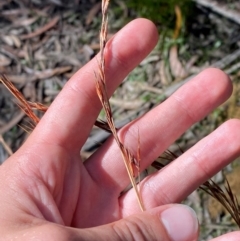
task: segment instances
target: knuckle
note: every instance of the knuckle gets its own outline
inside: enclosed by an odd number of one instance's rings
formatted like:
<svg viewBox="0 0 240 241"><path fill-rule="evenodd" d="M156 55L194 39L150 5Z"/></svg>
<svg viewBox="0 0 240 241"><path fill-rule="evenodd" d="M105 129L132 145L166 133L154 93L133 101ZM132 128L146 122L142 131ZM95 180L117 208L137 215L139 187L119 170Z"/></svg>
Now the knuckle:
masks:
<svg viewBox="0 0 240 241"><path fill-rule="evenodd" d="M150 240L154 241L155 240L159 240L155 235L154 231L148 223L139 218L135 217L131 217L131 218L123 220L122 220L120 226L119 224L113 225L113 228L118 238L118 240L141 241Z"/></svg>

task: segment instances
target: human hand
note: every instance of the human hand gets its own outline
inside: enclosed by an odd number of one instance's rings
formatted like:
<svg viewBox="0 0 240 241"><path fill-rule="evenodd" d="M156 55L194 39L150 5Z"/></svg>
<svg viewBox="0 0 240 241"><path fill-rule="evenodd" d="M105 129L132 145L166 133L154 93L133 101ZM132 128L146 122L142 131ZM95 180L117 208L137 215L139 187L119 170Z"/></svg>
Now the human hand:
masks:
<svg viewBox="0 0 240 241"><path fill-rule="evenodd" d="M61 241L72 240L163 240L184 241L197 240L198 226L195 214L187 207L175 203L180 202L201 184L237 157L240 153L240 123L237 119L228 121L162 170L144 179L141 185L141 191L147 211L140 213L134 192L130 190L120 197L120 193L130 183L118 148L113 139L109 138L96 153L83 163L80 158L80 150L87 138L101 108L96 92L93 71L97 69L97 60L92 60L72 77L48 110L24 145L0 167L0 214L0 240L55 240ZM222 71L215 69L207 69L177 91L163 103L142 117L119 130L119 137L132 153L136 153L138 132L141 137L141 151L142 159L141 166L143 170L186 130L227 99L231 93L232 88L230 80ZM156 44L158 35L154 26L149 20L139 19L130 23L108 42L106 49L106 74L108 93L111 94L125 77L152 49ZM234 240L240 233L236 232L214 240Z"/></svg>

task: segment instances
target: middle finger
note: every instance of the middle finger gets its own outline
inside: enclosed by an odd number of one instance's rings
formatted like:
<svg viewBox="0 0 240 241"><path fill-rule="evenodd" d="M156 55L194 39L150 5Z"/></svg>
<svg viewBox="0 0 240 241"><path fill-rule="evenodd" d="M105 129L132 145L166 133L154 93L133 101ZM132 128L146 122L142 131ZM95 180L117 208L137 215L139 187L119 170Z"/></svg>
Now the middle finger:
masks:
<svg viewBox="0 0 240 241"><path fill-rule="evenodd" d="M165 150L185 131L194 123L198 121L223 102L228 98L232 90L232 86L228 76L218 69L211 68L204 71L182 87L164 102L145 115L127 125L119 131L119 135L122 142L134 155L138 146L137 142L139 133L141 141L140 145L141 153L141 169L143 170ZM105 186L107 191L110 188L114 188L116 192L121 192L129 183L129 179L118 147L111 137L104 144L85 164L90 174L99 185Z"/></svg>

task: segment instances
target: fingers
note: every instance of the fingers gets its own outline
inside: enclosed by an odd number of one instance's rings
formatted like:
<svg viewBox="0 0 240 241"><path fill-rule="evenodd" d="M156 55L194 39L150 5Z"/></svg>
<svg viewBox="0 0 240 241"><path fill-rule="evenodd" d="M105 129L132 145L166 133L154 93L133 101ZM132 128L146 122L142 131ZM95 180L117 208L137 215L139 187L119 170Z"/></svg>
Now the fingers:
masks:
<svg viewBox="0 0 240 241"><path fill-rule="evenodd" d="M197 240L198 234L198 223L195 212L188 207L183 205L168 205L153 209L147 212L141 213L116 222L91 228L79 229L56 224L35 218L31 221L29 215L24 219L25 223L20 224L16 223L9 228L2 230L1 237L5 240L12 240L17 237L23 240L56 240L65 241L74 240L97 241L106 241L110 240L119 241L123 241L127 240L131 241L148 240L171 241L192 241Z"/></svg>
<svg viewBox="0 0 240 241"><path fill-rule="evenodd" d="M149 208L164 204L180 202L200 185L207 180L240 155L240 120L230 120L222 125L216 130L208 136L203 139L173 162L155 174L148 177L143 181L141 191L144 198L146 207ZM136 198L134 193L132 190L122 198L120 202L123 207L126 203L133 208L131 211L135 212L139 209L134 208L136 205ZM130 210L124 210L128 213ZM127 214L124 212L123 216Z"/></svg>
<svg viewBox="0 0 240 241"><path fill-rule="evenodd" d="M230 80L222 71L212 68L204 71L197 76L191 81L182 87L177 91L168 99L160 105L142 117L123 128L119 133L121 139L126 147L128 147L132 153L136 153L137 146L138 132L140 136L141 162L142 169L146 168L154 160L185 131L194 123L200 120L212 110L227 99L231 93L232 87ZM112 186L113 181L118 187L120 192L128 185L129 181L118 148L112 139L109 139L100 149L86 164L88 170L98 183ZM107 173L106 182L104 178L106 175L103 173Z"/></svg>
<svg viewBox="0 0 240 241"><path fill-rule="evenodd" d="M144 240L177 241L190 241L197 240L198 234L198 222L195 214L193 210L186 206L182 205L167 205L169 206L164 206L136 215L121 220L107 225L101 226L94 228L79 230L75 232L76 240L92 240L90 241L99 240L97 241L106 240L124 241L127 240Z"/></svg>
<svg viewBox="0 0 240 241"><path fill-rule="evenodd" d="M101 108L100 103L96 94L95 85L95 77L94 72L97 72L98 68L97 57L90 62L76 73L69 81L44 116L35 130L33 135L39 140L63 146L67 149L78 152L81 146L85 141L96 119ZM106 63L106 77L108 92L110 97L116 88L126 76L152 49L156 45L158 36L156 29L152 22L144 19L138 19L130 23L115 35L107 44L105 53Z"/></svg>

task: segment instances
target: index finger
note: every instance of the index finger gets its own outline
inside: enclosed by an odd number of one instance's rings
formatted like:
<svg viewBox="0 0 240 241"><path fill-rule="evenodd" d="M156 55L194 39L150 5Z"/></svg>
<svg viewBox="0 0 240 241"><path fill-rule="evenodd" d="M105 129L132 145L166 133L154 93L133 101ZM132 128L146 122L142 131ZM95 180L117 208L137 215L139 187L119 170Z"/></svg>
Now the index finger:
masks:
<svg viewBox="0 0 240 241"><path fill-rule="evenodd" d="M85 141L99 113L101 106L96 93L95 86L95 78L94 71L97 71L98 65L96 57L74 75L59 94L36 128L32 136L37 135L37 139L46 142L54 143L77 153ZM105 53L106 65L106 74L107 90L110 97L116 88L127 75L153 48L157 44L158 35L154 24L148 20L144 19L138 19L131 22L116 34L107 44Z"/></svg>

